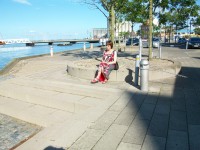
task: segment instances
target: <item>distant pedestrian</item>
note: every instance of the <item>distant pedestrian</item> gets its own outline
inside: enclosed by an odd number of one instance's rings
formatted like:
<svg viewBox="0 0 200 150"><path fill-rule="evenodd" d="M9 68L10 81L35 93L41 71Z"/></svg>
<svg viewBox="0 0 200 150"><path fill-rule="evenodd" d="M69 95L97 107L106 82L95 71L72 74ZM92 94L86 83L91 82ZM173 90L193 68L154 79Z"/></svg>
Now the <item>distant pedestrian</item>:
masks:
<svg viewBox="0 0 200 150"><path fill-rule="evenodd" d="M113 42L111 41L107 41L106 44L106 49L103 53L103 56L100 64L99 65L97 76L90 82L93 83L98 83L99 81L103 83L103 84L107 82L109 78L109 76L112 70L114 70L117 60L117 51L113 50Z"/></svg>

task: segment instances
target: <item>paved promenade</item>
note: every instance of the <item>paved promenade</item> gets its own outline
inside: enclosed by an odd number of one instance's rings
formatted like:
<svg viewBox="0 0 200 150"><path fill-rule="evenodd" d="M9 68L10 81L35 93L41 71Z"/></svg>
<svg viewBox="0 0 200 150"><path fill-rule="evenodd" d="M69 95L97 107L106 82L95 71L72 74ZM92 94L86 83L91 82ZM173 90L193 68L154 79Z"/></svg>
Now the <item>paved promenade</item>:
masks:
<svg viewBox="0 0 200 150"><path fill-rule="evenodd" d="M178 47L162 47L162 57L168 59L179 61L182 63L182 73L175 78L168 78L163 80L151 81L149 84L149 92L141 92L138 87L134 87L133 83L121 82L109 82L106 84L99 83L92 86L87 80L77 78L67 75L66 70L67 63L73 60L80 60L85 58L89 52L67 52L63 54L58 54L53 57L47 56L29 59L21 61L12 69L8 75L1 77L0 84L0 113L8 115L30 123L34 124L43 128L41 131L28 140L17 147L16 150L50 150L54 149L62 150L66 149L73 150L166 150L200 150L200 143L199 145L200 134L200 49L185 50ZM144 49L144 54L148 51ZM156 50L153 54L157 55ZM133 53L138 53L134 50Z"/></svg>

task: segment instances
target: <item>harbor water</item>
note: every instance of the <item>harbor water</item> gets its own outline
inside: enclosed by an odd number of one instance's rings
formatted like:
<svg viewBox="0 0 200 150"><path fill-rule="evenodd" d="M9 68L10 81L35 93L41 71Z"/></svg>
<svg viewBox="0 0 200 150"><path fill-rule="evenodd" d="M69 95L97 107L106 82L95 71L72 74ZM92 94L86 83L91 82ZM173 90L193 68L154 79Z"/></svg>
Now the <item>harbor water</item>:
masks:
<svg viewBox="0 0 200 150"><path fill-rule="evenodd" d="M0 45L0 70L1 70L8 64L16 58L20 58L29 56L33 56L45 54L49 54L51 46L53 46L53 51L54 53L58 52L71 51L69 50L83 49L84 43L80 42L80 43L73 44L71 45L59 46L57 45L61 43L54 43L53 45L43 44L36 44L35 46L31 47L32 46L27 46L24 44L16 44ZM86 48L88 48L90 47L90 43L85 43ZM99 43L94 43L93 46L99 46Z"/></svg>

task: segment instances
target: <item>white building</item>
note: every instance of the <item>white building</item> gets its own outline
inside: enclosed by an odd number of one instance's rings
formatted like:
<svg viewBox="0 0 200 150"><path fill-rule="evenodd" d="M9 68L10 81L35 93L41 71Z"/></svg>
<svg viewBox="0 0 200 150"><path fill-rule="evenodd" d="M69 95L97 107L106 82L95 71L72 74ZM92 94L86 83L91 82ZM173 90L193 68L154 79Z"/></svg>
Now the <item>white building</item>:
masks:
<svg viewBox="0 0 200 150"><path fill-rule="evenodd" d="M107 37L107 28L94 28L93 31L93 37L94 39L99 38L103 38Z"/></svg>
<svg viewBox="0 0 200 150"><path fill-rule="evenodd" d="M118 37L121 32L132 32L132 23L127 21L120 23L116 23L116 28L115 37Z"/></svg>
<svg viewBox="0 0 200 150"><path fill-rule="evenodd" d="M115 37L118 37L121 32L132 32L132 23L127 21L120 23L116 23L115 30ZM93 28L93 38L107 38L107 37L108 31L107 33L107 28Z"/></svg>

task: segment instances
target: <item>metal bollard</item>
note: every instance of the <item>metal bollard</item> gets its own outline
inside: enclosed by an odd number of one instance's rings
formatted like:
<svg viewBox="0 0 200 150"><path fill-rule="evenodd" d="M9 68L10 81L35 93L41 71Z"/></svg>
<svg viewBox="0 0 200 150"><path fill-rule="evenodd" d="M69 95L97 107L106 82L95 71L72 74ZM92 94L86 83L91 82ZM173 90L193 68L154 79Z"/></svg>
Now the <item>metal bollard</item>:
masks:
<svg viewBox="0 0 200 150"><path fill-rule="evenodd" d="M86 46L84 42L83 48L84 52L86 50Z"/></svg>
<svg viewBox="0 0 200 150"><path fill-rule="evenodd" d="M140 37L139 42L139 58L141 62L142 54L142 41Z"/></svg>
<svg viewBox="0 0 200 150"><path fill-rule="evenodd" d="M91 42L90 46L90 49L93 49L93 44Z"/></svg>
<svg viewBox="0 0 200 150"><path fill-rule="evenodd" d="M161 43L159 41L159 56L160 60L162 56L161 53L162 55Z"/></svg>
<svg viewBox="0 0 200 150"><path fill-rule="evenodd" d="M142 91L148 91L148 87L149 77L149 64L148 60L143 59L142 61L141 59L140 66L140 87Z"/></svg>
<svg viewBox="0 0 200 150"><path fill-rule="evenodd" d="M53 57L53 46L50 46L50 56Z"/></svg>
<svg viewBox="0 0 200 150"><path fill-rule="evenodd" d="M188 40L186 43L186 51L188 48Z"/></svg>
<svg viewBox="0 0 200 150"><path fill-rule="evenodd" d="M136 55L135 69L135 85L138 86L139 70L140 60L139 55Z"/></svg>

